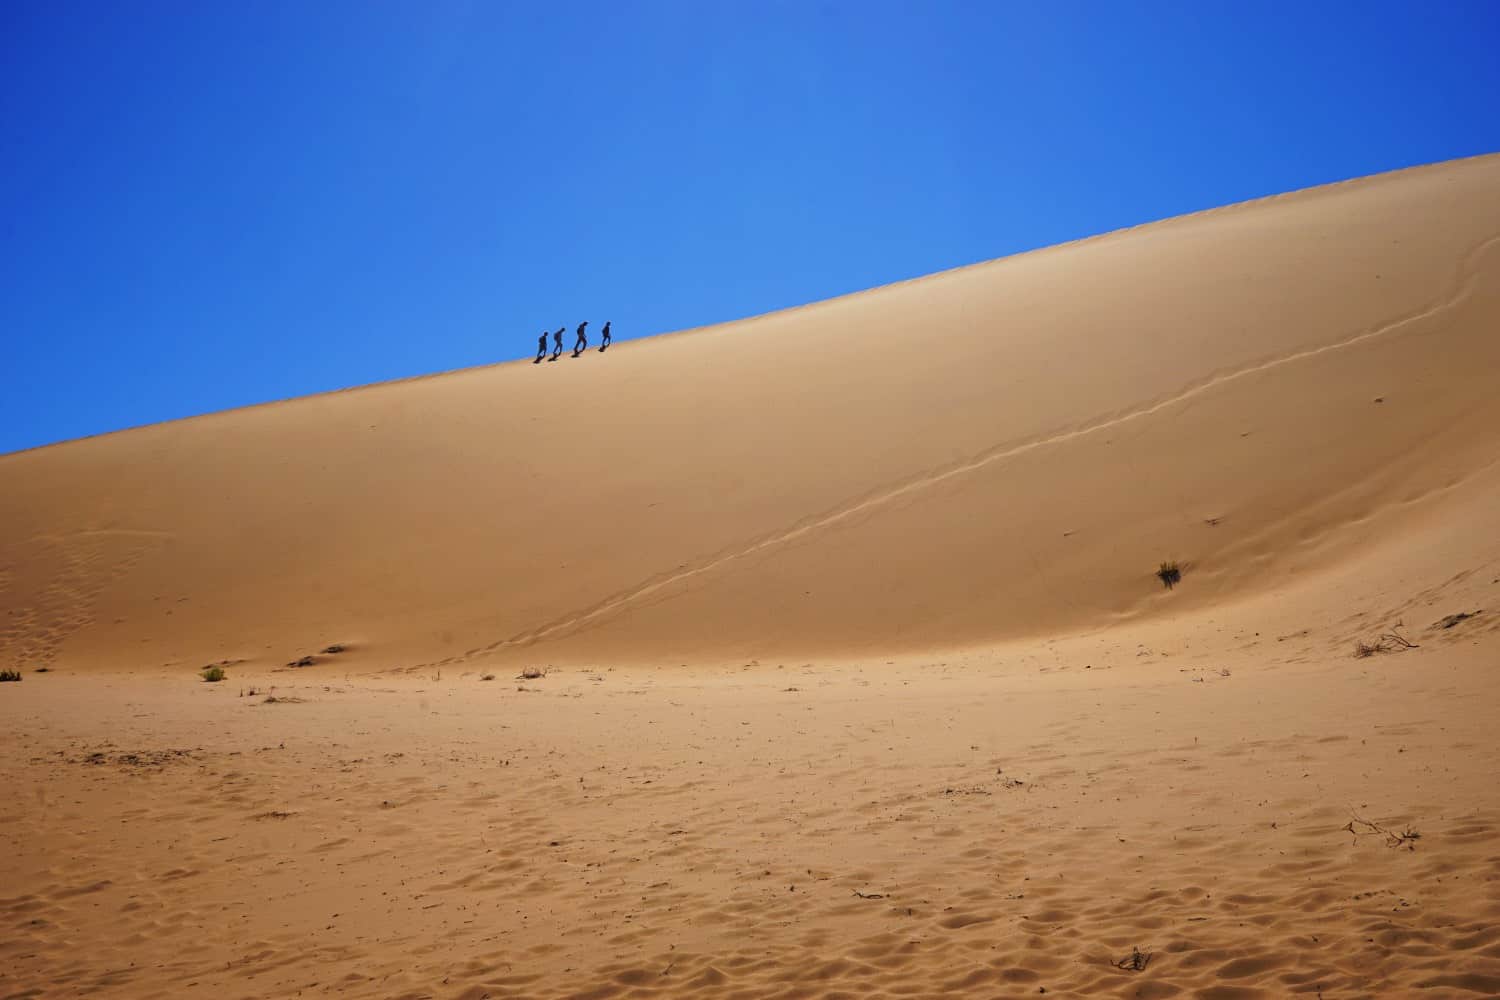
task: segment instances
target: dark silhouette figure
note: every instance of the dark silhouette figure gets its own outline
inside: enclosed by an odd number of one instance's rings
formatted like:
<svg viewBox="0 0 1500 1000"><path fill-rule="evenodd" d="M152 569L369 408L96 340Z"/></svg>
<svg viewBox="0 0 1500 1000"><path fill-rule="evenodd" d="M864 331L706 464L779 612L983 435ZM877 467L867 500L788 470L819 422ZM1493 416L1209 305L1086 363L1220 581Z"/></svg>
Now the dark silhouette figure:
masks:
<svg viewBox="0 0 1500 1000"><path fill-rule="evenodd" d="M547 346L548 332L544 331L538 338L538 350L534 363L540 363L547 354Z"/></svg>
<svg viewBox="0 0 1500 1000"><path fill-rule="evenodd" d="M578 357L587 347L587 340L585 330L587 324L587 320L578 325L576 332L576 339L572 357Z"/></svg>
<svg viewBox="0 0 1500 1000"><path fill-rule="evenodd" d="M603 352L611 343L611 324L608 320L604 325L601 332L601 345L598 351Z"/></svg>
<svg viewBox="0 0 1500 1000"><path fill-rule="evenodd" d="M563 337L565 330L564 326L553 333L554 349L551 356L551 360L556 360L560 355L563 348Z"/></svg>

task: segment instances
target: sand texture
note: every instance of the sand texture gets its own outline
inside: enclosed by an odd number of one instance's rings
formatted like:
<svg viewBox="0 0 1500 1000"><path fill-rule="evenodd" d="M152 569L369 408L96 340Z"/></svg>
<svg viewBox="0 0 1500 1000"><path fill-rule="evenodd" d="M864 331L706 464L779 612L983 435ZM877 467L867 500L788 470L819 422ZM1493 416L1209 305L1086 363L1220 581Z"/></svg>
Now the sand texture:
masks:
<svg viewBox="0 0 1500 1000"><path fill-rule="evenodd" d="M1500 996L1500 155L1388 174L1197 214L723 326L636 341L535 366L530 360L203 416L0 457L0 663L25 679L0 685L0 996L492 998L1070 996L1253 998ZM1182 568L1172 590L1153 575L1164 559Z"/></svg>

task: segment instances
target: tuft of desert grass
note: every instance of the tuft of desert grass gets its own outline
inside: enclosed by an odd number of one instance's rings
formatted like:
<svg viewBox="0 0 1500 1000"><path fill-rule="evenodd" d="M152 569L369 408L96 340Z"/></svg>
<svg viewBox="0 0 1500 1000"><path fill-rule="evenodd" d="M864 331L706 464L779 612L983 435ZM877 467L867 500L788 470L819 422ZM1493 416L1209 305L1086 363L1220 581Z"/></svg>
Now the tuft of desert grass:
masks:
<svg viewBox="0 0 1500 1000"><path fill-rule="evenodd" d="M1161 562L1155 574L1162 582L1165 587L1170 590L1181 580L1181 571L1178 563L1174 560Z"/></svg>
<svg viewBox="0 0 1500 1000"><path fill-rule="evenodd" d="M204 681L214 683L222 681L228 676L223 668L215 665L203 668L201 672Z"/></svg>

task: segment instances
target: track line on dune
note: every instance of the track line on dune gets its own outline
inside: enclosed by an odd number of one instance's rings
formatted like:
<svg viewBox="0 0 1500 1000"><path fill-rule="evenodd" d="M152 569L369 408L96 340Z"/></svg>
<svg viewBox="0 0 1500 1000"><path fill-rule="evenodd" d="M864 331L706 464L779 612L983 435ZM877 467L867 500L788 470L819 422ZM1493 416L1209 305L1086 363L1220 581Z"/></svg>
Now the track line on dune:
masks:
<svg viewBox="0 0 1500 1000"><path fill-rule="evenodd" d="M1347 338L1215 374L1134 409L1115 412L1081 425L1027 441L1000 445L959 462L874 490L846 503L735 548L658 575L567 616L472 651L477 655L530 644L569 632L681 582L709 572L728 563L795 540L920 491L1017 455L1067 442L1143 418L1237 380L1357 345L1452 310L1469 295L1480 273L1477 261L1500 241L1498 233L1466 252L1458 263L1451 290L1430 305L1383 324L1369 327Z"/></svg>

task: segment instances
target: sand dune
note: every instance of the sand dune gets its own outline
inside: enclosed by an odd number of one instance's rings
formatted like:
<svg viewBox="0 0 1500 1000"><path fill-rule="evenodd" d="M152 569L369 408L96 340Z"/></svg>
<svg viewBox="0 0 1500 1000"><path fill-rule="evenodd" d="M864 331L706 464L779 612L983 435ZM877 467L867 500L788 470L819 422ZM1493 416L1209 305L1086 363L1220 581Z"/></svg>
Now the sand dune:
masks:
<svg viewBox="0 0 1500 1000"><path fill-rule="evenodd" d="M1481 158L1228 208L693 334L620 344L607 354L537 366L522 363L296 401L143 429L4 458L6 562L15 568L7 599L53 629L32 658L57 648L90 667L150 667L307 652L329 641L357 641L382 662L718 658L957 646L1129 618L1167 603L1214 602L1263 586L1315 535L1368 543L1377 529L1350 526L1435 483L1463 477L1493 456L1500 343L1493 335L1500 285L1500 165ZM1194 562L1195 585L1172 596L1154 593L1150 572L1168 556Z"/></svg>
<svg viewBox="0 0 1500 1000"><path fill-rule="evenodd" d="M528 361L272 404L0 456L0 662L26 678L0 687L6 852L0 859L0 996L129 995L496 997L1084 995L1246 997L1500 995L1500 901L1495 898L1500 588L1500 155L1384 175L1189 216L779 313L535 365ZM1362 658L1351 650L1385 633L1415 645ZM1181 562L1183 582L1169 592L1152 575L1163 559ZM205 685L196 670L222 661L229 681Z"/></svg>

